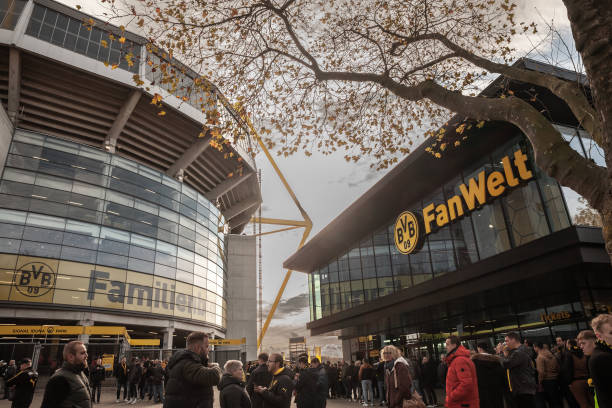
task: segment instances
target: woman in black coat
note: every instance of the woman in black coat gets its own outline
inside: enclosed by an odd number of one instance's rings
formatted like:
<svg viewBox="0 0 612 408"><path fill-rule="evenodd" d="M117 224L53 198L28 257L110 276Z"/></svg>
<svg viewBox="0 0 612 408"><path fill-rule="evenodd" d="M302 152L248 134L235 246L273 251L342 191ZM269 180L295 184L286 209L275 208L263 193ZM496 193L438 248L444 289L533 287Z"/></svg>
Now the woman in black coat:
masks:
<svg viewBox="0 0 612 408"><path fill-rule="evenodd" d="M242 363L237 360L228 360L224 367L224 373L218 386L220 393L219 400L221 408L251 408L251 401L245 389L245 385L243 381L243 374Z"/></svg>

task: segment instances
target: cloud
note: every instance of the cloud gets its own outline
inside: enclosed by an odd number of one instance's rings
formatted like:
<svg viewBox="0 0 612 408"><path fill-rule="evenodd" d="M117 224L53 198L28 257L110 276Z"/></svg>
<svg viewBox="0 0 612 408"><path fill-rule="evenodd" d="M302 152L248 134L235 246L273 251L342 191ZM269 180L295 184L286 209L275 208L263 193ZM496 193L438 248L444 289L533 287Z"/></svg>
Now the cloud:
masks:
<svg viewBox="0 0 612 408"><path fill-rule="evenodd" d="M284 353L287 357L289 353L289 338L294 337L299 337L304 336L306 339L306 345L312 355L314 346L321 347L322 358L342 358L342 347L341 342L336 336L310 336L308 331L303 323L283 323L271 325L266 333L263 342L263 350L267 352L273 352ZM295 320L302 321L300 318Z"/></svg>
<svg viewBox="0 0 612 408"><path fill-rule="evenodd" d="M287 299L281 299L276 309L274 316L275 319L281 319L290 317L302 314L308 309L309 305L308 297L308 293L301 293ZM271 302L265 302L266 304L263 311L264 316L267 316L271 308ZM301 336L297 335L293 337Z"/></svg>

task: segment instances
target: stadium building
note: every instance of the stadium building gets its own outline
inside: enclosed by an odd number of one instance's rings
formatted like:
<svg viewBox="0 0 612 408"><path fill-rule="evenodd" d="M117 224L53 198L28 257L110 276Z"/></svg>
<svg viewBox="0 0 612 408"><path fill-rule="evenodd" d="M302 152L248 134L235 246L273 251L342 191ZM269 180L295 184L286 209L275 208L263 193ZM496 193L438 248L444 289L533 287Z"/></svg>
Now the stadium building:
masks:
<svg viewBox="0 0 612 408"><path fill-rule="evenodd" d="M379 347L389 344L400 346L409 354L428 354L437 357L444 352L444 339L451 334L459 335L474 348L477 341L487 340L492 344L502 341L505 333L515 330L529 340L549 342L556 336L567 338L588 327L588 321L596 314L610 311L612 307L612 271L599 226L584 226L598 218L575 191L564 187L536 167L529 141L518 129L506 123L493 122L465 129L463 136L468 136L459 148L446 150L439 160L426 150L432 143L427 141L409 155L284 263L284 267L308 273L311 320L308 326L312 335L334 333L342 339L344 359L378 358ZM484 96L497 97L508 88L546 114L572 148L601 166L605 166L603 151L579 125L566 105L546 90L500 77L483 91ZM564 80L575 81L587 88L585 76L527 59L518 62L524 69L550 73ZM456 134L452 119L445 134Z"/></svg>
<svg viewBox="0 0 612 408"><path fill-rule="evenodd" d="M198 74L183 66L179 84L168 84L154 67L169 62L145 49L146 40L132 33L122 33L78 11L51 0L0 0L0 294L0 359L27 356L32 344L41 343L39 363L53 365L60 347L52 347L78 337L90 343L90 354L115 353L128 337L133 343L166 350L184 347L186 334L194 330L205 331L220 339L245 339L237 349L246 359L256 358L255 239L240 234L262 201L249 137L235 110L222 103L214 84L205 96L193 86ZM211 145L211 126L200 106L205 99L210 111L219 111L221 123L232 122L245 136L220 150ZM155 94L164 96L163 117L152 99ZM135 73L145 84L135 87Z"/></svg>

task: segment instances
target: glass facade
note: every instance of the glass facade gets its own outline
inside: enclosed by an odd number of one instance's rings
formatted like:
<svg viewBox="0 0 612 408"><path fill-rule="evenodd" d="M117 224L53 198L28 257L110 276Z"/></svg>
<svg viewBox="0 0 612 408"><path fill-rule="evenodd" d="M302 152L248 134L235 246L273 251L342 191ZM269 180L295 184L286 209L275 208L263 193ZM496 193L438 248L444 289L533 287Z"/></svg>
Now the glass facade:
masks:
<svg viewBox="0 0 612 408"><path fill-rule="evenodd" d="M503 172L501 158L521 149L529 155L529 166L535 173L531 180L459 219L448 224L423 238L424 242L420 249L408 255L401 254L395 247L393 232L395 218L371 235L363 238L348 251L312 273L310 284L312 321L412 286L420 284L448 273L454 273L474 263L509 250L570 226L570 222L559 184L534 166L530 146L523 137L517 137L465 169L462 173L405 209L417 214L429 203L443 203L456 194L460 194L458 186L484 170L487 174L495 170Z"/></svg>
<svg viewBox="0 0 612 408"><path fill-rule="evenodd" d="M0 29L14 29L27 1L28 0L0 0Z"/></svg>
<svg viewBox="0 0 612 408"><path fill-rule="evenodd" d="M204 292L206 321L223 327L226 314L225 294L226 290L226 242L222 227L226 222L217 208L203 196L191 188L165 175L147 167L100 150L40 134L17 130L12 142L0 185L0 253L68 261L138 273L139 279L169 279L173 288L186 284Z"/></svg>
<svg viewBox="0 0 612 408"><path fill-rule="evenodd" d="M80 20L63 14L36 3L27 28L26 34L69 50L111 65L115 65L119 68L134 73L138 73L141 46L129 40L121 43L117 37L110 38L109 33L98 28L87 25Z"/></svg>

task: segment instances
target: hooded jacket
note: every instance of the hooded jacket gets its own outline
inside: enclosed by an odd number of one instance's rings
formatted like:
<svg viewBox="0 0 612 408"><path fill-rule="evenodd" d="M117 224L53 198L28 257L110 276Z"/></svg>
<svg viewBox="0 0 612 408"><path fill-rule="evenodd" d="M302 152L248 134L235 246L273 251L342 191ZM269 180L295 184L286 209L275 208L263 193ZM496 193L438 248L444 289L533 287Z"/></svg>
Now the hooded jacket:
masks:
<svg viewBox="0 0 612 408"><path fill-rule="evenodd" d="M445 359L448 369L446 379L446 401L445 406L448 408L479 408L479 398L476 369L474 364L470 358L470 352L460 345L447 355Z"/></svg>
<svg viewBox="0 0 612 408"><path fill-rule="evenodd" d="M590 374L595 391L595 395L600 408L607 408L612 407L612 346L603 341L597 341L595 349L589 359L588 365Z"/></svg>
<svg viewBox="0 0 612 408"><path fill-rule="evenodd" d="M289 375L293 376L293 372L284 367L274 372L269 387L261 395L264 401L263 406L265 408L290 408L292 393L294 385L293 381Z"/></svg>
<svg viewBox="0 0 612 408"><path fill-rule="evenodd" d="M410 376L407 361L402 357L400 357L395 360L391 369L385 369L385 383L387 395L388 408L401 408L403 404L403 399L412 399L411 390L412 380Z"/></svg>
<svg viewBox="0 0 612 408"><path fill-rule="evenodd" d="M202 360L199 355L189 350L181 350L171 357L167 367L168 379L166 390L166 397L164 403L164 408L212 408L214 396L212 387L218 384L221 376L221 371L218 366L210 367L206 366L207 362Z"/></svg>
<svg viewBox="0 0 612 408"><path fill-rule="evenodd" d="M536 361L536 366L538 374L538 380L540 384L543 381L557 380L559 376L560 370L558 361L549 350L541 349L538 354Z"/></svg>
<svg viewBox="0 0 612 408"><path fill-rule="evenodd" d="M244 387L244 383L235 377L228 373L225 373L221 378L218 388L220 392L219 400L221 408L251 408L251 401Z"/></svg>
<svg viewBox="0 0 612 408"><path fill-rule="evenodd" d="M500 357L491 354L481 353L477 353L471 356L476 370L479 400L480 406L484 408L504 408L503 395L507 387L505 375L505 371L502 365Z"/></svg>
<svg viewBox="0 0 612 408"><path fill-rule="evenodd" d="M254 386L268 386L272 379L272 374L269 372L266 364L260 364L253 370L250 376L246 388L248 393L251 398L252 406L255 408L261 408L263 405L263 400L260 394L254 392Z"/></svg>

